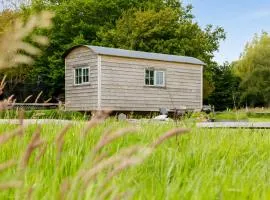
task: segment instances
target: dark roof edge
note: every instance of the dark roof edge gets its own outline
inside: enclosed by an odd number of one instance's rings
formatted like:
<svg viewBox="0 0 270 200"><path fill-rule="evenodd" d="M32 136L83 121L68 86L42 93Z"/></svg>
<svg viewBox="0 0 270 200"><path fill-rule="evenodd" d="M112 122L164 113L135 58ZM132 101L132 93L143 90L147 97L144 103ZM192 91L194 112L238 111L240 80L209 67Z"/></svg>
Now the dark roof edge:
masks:
<svg viewBox="0 0 270 200"><path fill-rule="evenodd" d="M76 45L72 47L65 52L62 57L64 58L73 50L79 47L86 47L95 53L99 55L109 55L110 57L110 54L108 54L100 52L96 52L95 49L92 48L95 47L95 46L85 45ZM173 61L158 59L145 58L141 58L141 59L150 60L155 60L167 62L172 62L181 63L197 65L206 65L205 63L198 59L193 57L184 56L180 56L178 57L183 57L195 59L201 62L199 63L188 62L180 61ZM120 57L124 57L130 58L128 57L129 56L114 55L111 56ZM155 54L156 53L150 52L142 52L145 53ZM108 47L96 46L102 48L108 48L110 47ZM127 51L135 51L133 50L125 50ZM177 55L170 55L172 56L179 56ZM170 54L162 54L164 55L168 55ZM125 49L118 49L120 50L124 50ZM130 57L131 58L135 58L134 57ZM113 49L114 48L110 48L111 49ZM137 58L140 59L140 57ZM136 51L139 52L141 51Z"/></svg>

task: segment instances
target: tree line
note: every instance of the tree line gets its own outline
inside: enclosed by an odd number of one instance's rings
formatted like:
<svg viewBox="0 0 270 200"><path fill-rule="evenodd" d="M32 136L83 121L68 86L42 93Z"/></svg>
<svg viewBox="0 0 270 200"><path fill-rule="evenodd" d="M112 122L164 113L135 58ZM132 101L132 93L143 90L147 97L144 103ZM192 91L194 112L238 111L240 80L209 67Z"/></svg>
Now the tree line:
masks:
<svg viewBox="0 0 270 200"><path fill-rule="evenodd" d="M219 49L220 42L225 39L225 30L221 27L215 27L210 24L203 28L196 22L196 18L192 13L192 5L185 6L178 0L68 0L33 0L30 4L22 5L19 10L7 9L0 13L0 36L11 23L18 17L26 19L32 14L44 10L50 10L55 13L54 26L51 30L35 30L44 33L50 40L50 45L43 49L43 54L35 58L34 66L20 66L19 68L2 70L1 75L6 74L8 83L5 91L5 95L15 94L17 101L22 101L29 95L37 94L42 90L44 99L52 98L52 101L64 100L64 61L62 56L66 50L75 45L82 44L87 44L151 52L197 57L207 64L204 68L204 103L214 104L217 109L223 109L237 107L247 104L255 106L268 104L267 92L259 92L262 87L266 91L267 67L267 56L263 48L267 46L268 35L264 33L262 37L257 36L252 43L247 46L240 60L234 63L225 63L222 67L213 61L215 51ZM251 63L257 59L262 59L265 54L264 63ZM264 74L264 78L257 79L258 74ZM245 68L249 69L247 74ZM258 51L264 52L261 55ZM270 60L268 55L268 64Z"/></svg>

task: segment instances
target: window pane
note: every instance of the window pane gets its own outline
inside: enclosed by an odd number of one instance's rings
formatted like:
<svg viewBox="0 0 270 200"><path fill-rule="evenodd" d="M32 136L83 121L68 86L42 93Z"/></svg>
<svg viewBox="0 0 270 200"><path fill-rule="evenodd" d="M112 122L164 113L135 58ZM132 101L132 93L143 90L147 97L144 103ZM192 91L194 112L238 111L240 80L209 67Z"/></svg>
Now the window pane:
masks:
<svg viewBox="0 0 270 200"><path fill-rule="evenodd" d="M79 76L78 79L78 84L81 84L82 82L82 76Z"/></svg>
<svg viewBox="0 0 270 200"><path fill-rule="evenodd" d="M149 79L150 73L148 69L146 69L145 72L145 85L149 85Z"/></svg>
<svg viewBox="0 0 270 200"><path fill-rule="evenodd" d="M78 76L79 72L77 67L75 70L75 84L78 84Z"/></svg>
<svg viewBox="0 0 270 200"><path fill-rule="evenodd" d="M164 72L162 71L156 71L156 78L155 76L156 80L156 85L163 86L164 84Z"/></svg>
<svg viewBox="0 0 270 200"><path fill-rule="evenodd" d="M87 74L88 69L86 68L84 68L83 71L83 76L86 76Z"/></svg>
<svg viewBox="0 0 270 200"><path fill-rule="evenodd" d="M85 83L89 82L89 69L88 68L84 68L83 71L83 82Z"/></svg>
<svg viewBox="0 0 270 200"><path fill-rule="evenodd" d="M154 78L152 76L150 79L150 84L148 85L154 85Z"/></svg>
<svg viewBox="0 0 270 200"><path fill-rule="evenodd" d="M145 70L145 77L148 78L149 76L149 70Z"/></svg>
<svg viewBox="0 0 270 200"><path fill-rule="evenodd" d="M157 72L156 75L156 84L159 85L160 85L160 72Z"/></svg>
<svg viewBox="0 0 270 200"><path fill-rule="evenodd" d="M87 68L86 71L86 77L85 82L89 82L89 68Z"/></svg>
<svg viewBox="0 0 270 200"><path fill-rule="evenodd" d="M85 82L89 82L89 77L88 74L85 78Z"/></svg>
<svg viewBox="0 0 270 200"><path fill-rule="evenodd" d="M154 78L154 71L152 69L150 72L150 78Z"/></svg>
<svg viewBox="0 0 270 200"><path fill-rule="evenodd" d="M145 81L145 85L149 85L149 78L146 78Z"/></svg>
<svg viewBox="0 0 270 200"><path fill-rule="evenodd" d="M154 85L154 70L152 70L146 69L145 72L145 85Z"/></svg>

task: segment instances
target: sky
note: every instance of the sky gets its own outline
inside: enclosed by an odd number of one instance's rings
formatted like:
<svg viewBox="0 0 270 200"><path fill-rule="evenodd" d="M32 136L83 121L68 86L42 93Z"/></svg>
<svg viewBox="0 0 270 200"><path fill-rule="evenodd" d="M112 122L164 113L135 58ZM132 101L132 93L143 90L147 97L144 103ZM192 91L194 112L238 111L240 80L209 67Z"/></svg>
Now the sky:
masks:
<svg viewBox="0 0 270 200"><path fill-rule="evenodd" d="M221 64L226 61L231 62L237 60L244 49L245 45L248 41L251 41L255 33L259 34L263 31L270 33L270 0L182 0L184 4L192 4L194 8L193 9L193 13L195 16L195 20L199 23L201 27L205 27L205 25L210 24L223 27L225 30L227 37L225 41L221 43L219 52L215 52L215 60Z"/></svg>

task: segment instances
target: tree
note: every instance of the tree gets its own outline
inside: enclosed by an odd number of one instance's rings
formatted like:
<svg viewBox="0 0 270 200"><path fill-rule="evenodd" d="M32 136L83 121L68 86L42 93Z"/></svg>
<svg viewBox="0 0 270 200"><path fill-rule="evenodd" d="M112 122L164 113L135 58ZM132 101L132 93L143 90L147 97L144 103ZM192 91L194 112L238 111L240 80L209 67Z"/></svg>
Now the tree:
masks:
<svg viewBox="0 0 270 200"><path fill-rule="evenodd" d="M261 36L255 35L251 43L247 44L243 53L240 59L236 64L234 69L236 74L242 79L241 85L240 85L243 90L243 93L241 98L242 102L252 106L270 106L270 90L269 86L270 80L270 37L267 33L263 32Z"/></svg>
<svg viewBox="0 0 270 200"><path fill-rule="evenodd" d="M180 4L177 9L170 7L165 8L157 11L152 9L148 10L136 10L132 9L125 12L121 18L116 21L116 26L111 29L102 28L97 34L97 44L99 45L120 48L145 51L178 55L191 56L201 59L207 64L204 69L204 99L206 99L213 90L213 70L217 64L212 61L214 51L218 50L220 40L225 39L224 30L219 27L213 28L210 24L203 31L198 24L193 22L193 17L191 14L191 8L183 9Z"/></svg>
<svg viewBox="0 0 270 200"><path fill-rule="evenodd" d="M242 102L247 102L249 105L254 106L265 106L269 107L270 105L270 65L267 66L255 68L247 78L243 80L241 84L241 89L242 87L244 91L242 95Z"/></svg>
<svg viewBox="0 0 270 200"><path fill-rule="evenodd" d="M214 90L211 95L210 93L209 99L209 103L213 105L214 105L216 110L224 110L228 108L234 108L239 106L240 104L240 93L239 88L240 78L234 75L232 65L231 65L227 63L223 63L225 64L214 69Z"/></svg>
<svg viewBox="0 0 270 200"><path fill-rule="evenodd" d="M55 12L54 25L53 29L45 32L51 42L50 46L44 49L44 54L36 59L34 66L29 70L25 82L35 86L35 90L43 90L45 95L56 99L64 93L64 61L62 56L67 49L78 44L89 44L118 47L122 48L155 52L167 53L179 55L193 56L203 60L208 65L205 68L205 79L208 80L208 91L212 90L212 66L214 66L212 60L214 51L218 49L220 40L224 39L225 35L223 29L219 27L215 28L209 25L205 29L201 29L199 25L194 22L194 17L191 12L192 6L184 6L177 0L74 0L70 1L62 0L33 0L31 6L22 8L25 17L40 10L48 9ZM33 89L30 86L29 90Z"/></svg>
<svg viewBox="0 0 270 200"><path fill-rule="evenodd" d="M235 67L235 71L237 75L244 79L249 76L256 68L260 68L266 66L270 66L270 36L265 32L263 32L261 36L255 35L251 43L247 43L247 44L240 58Z"/></svg>
<svg viewBox="0 0 270 200"><path fill-rule="evenodd" d="M220 27L214 28L211 25L207 26L205 30L202 30L198 24L193 22L193 16L188 12L179 12L179 10L170 7L157 11L151 9L145 11L132 9L125 12L121 18L116 21L116 26L111 29L102 29L98 33L98 44L101 45L120 48L155 52L179 55L192 56L201 59L209 65L212 61L214 51L218 50L220 40L225 38L224 30Z"/></svg>

